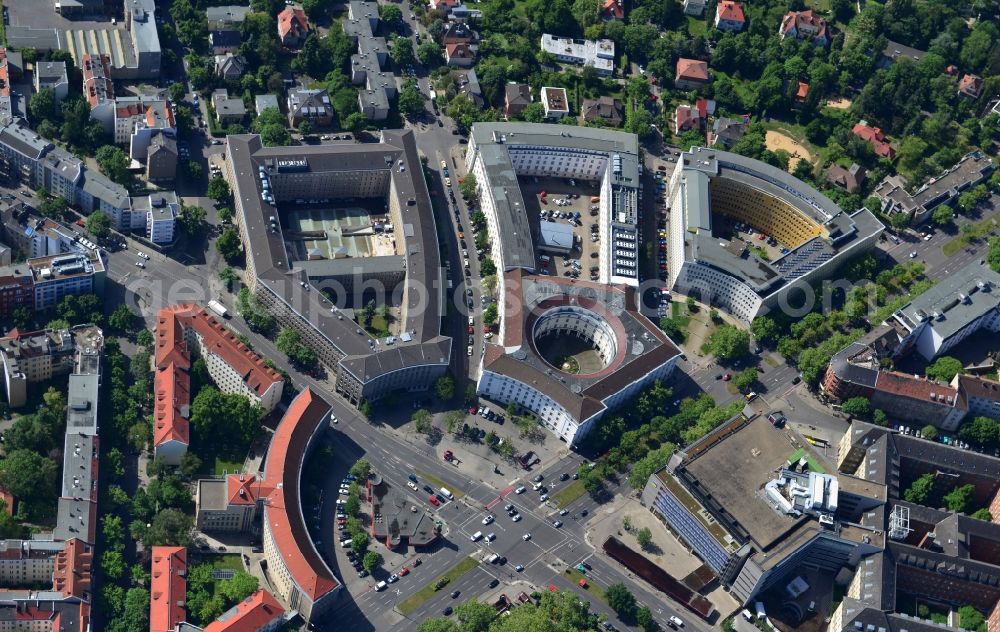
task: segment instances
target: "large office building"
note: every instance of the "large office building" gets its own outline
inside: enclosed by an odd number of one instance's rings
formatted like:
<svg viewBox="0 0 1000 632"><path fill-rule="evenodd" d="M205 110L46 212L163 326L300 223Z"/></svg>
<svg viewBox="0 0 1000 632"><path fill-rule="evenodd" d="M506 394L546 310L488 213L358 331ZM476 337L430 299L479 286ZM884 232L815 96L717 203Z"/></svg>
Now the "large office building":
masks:
<svg viewBox="0 0 1000 632"><path fill-rule="evenodd" d="M49 329L32 332L13 331L6 337L0 339L0 368L3 378L4 394L9 405L14 408L24 406L27 402L28 385L44 382L73 371L76 365L78 352L83 349L101 346L102 334L99 328L89 325L80 325L69 329Z"/></svg>
<svg viewBox="0 0 1000 632"><path fill-rule="evenodd" d="M638 311L638 292L630 286L617 286L528 274L522 269L515 269L504 275L501 330L497 341L486 345L477 390L480 395L504 405L512 404L533 413L547 430L574 448L590 433L602 417L657 380L666 380L671 374L681 353L663 332ZM559 363L566 339L586 350L581 355L586 363L571 371Z"/></svg>
<svg viewBox="0 0 1000 632"><path fill-rule="evenodd" d="M443 283L433 212L413 134L409 131L383 130L380 143L265 147L257 135L228 136L224 173L235 195L236 217L247 258L247 283L259 303L284 326L292 327L336 377L336 390L353 403L376 400L395 390L421 391L429 389L448 367L452 339L441 334ZM382 339L371 336L352 319L351 308L362 306L371 298L398 308L398 333ZM301 213L310 212L310 226L326 226L325 230L304 230ZM353 279L350 291L337 277L347 275ZM348 211L361 219L352 224L342 218ZM385 222L375 222L373 215L384 216Z"/></svg>
<svg viewBox="0 0 1000 632"><path fill-rule="evenodd" d="M681 352L655 325L639 313L638 283L639 221L642 170L636 135L609 130L526 123L479 123L472 127L465 166L476 178L481 208L485 215L491 244L490 256L505 280L498 298L500 333L496 343L486 345L478 387L479 394L504 404L514 404L535 414L549 431L575 447L605 414L654 381L668 378ZM567 252L573 248L573 234L557 233L530 216L518 179L524 177L556 177L596 183L600 192L598 215L601 224L597 283L534 274L542 251ZM570 373L551 352L553 338L569 336L587 348L593 364Z"/></svg>
<svg viewBox="0 0 1000 632"><path fill-rule="evenodd" d="M157 317L154 389L155 393L154 430L154 452L171 464L177 464L189 445L190 370L192 358L202 358L209 374L222 393L242 395L268 413L281 401L284 379L259 356L245 345L224 325L202 308L191 304L181 304L161 309Z"/></svg>
<svg viewBox="0 0 1000 632"><path fill-rule="evenodd" d="M537 245L541 239L537 222L530 221L518 177L545 177L568 178L598 183L600 191L599 212L600 233L599 282L603 284L618 284L638 286L638 248L642 169L637 138L634 134L610 130L517 122L513 123L478 123L473 126L465 159L467 171L476 176L481 208L486 216L491 243L490 255L498 270L505 272L520 268L533 272L536 268Z"/></svg>
<svg viewBox="0 0 1000 632"><path fill-rule="evenodd" d="M700 296L703 302L718 306L744 322L785 305L792 305L814 283L830 277L843 263L873 247L884 227L866 208L849 215L815 189L775 167L736 154L693 146L679 157L666 191L670 212L668 239L668 286L681 293ZM729 236L737 223L772 238L781 249L781 254L769 261L760 255L757 244Z"/></svg>
<svg viewBox="0 0 1000 632"><path fill-rule="evenodd" d="M885 486L842 474L827 474L822 470L820 457L808 448L795 449L768 420L765 412L749 407L744 413L724 423L702 439L672 457L667 467L651 476L642 492L641 501L699 559L740 604L763 599L762 594L791 580L806 567L834 576L844 567L853 567L863 557L880 551L883 539L880 509L885 499Z"/></svg>
<svg viewBox="0 0 1000 632"><path fill-rule="evenodd" d="M944 613L950 624L965 627L957 620L959 607L971 606L984 616L991 630L1000 624L1000 522L1000 459L890 430L855 420L839 445L838 470L874 485L885 485L888 500L879 513L886 538L883 550L857 564L845 581L845 597L830 616L829 630L844 631L882 629L927 632L943 629L916 605L932 603L933 613ZM988 508L993 520L976 519L968 515L939 508L941 498L951 490L968 486L967 508ZM929 474L933 479L932 488L923 502L908 502L902 498L915 480Z"/></svg>

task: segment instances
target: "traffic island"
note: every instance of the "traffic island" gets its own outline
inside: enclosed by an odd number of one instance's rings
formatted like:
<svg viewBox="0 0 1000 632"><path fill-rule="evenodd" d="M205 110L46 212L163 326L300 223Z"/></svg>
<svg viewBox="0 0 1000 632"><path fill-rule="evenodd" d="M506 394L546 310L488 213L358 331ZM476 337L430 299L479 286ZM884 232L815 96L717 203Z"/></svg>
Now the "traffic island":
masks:
<svg viewBox="0 0 1000 632"><path fill-rule="evenodd" d="M464 575L478 566L480 562L472 557L466 557L402 602L397 606L397 610L404 616L408 616L439 592L446 589L457 582Z"/></svg>

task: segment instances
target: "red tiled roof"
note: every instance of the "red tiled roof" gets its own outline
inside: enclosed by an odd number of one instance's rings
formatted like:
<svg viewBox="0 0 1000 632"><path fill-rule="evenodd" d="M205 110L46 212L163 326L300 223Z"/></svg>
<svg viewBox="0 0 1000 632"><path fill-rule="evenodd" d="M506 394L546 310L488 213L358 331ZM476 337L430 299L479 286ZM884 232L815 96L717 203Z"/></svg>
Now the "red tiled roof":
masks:
<svg viewBox="0 0 1000 632"><path fill-rule="evenodd" d="M735 2L731 0L723 0L717 4L717 19L745 23L745 16L743 8L739 2Z"/></svg>
<svg viewBox="0 0 1000 632"><path fill-rule="evenodd" d="M809 84L801 82L799 82L796 94L796 98L803 100L807 97L809 89Z"/></svg>
<svg viewBox="0 0 1000 632"><path fill-rule="evenodd" d="M186 598L187 549L182 547L155 546L152 550L152 570L150 588L150 632L172 632L180 622L186 619L186 610L183 604Z"/></svg>
<svg viewBox="0 0 1000 632"><path fill-rule="evenodd" d="M624 12L621 0L605 0L602 6L602 13L609 17L612 17L616 19L624 19Z"/></svg>
<svg viewBox="0 0 1000 632"><path fill-rule="evenodd" d="M966 74L960 79L959 86L959 91L973 97L978 97L982 87L982 80L979 76L971 74Z"/></svg>
<svg viewBox="0 0 1000 632"><path fill-rule="evenodd" d="M82 59L82 67L84 92L89 104L92 108L99 104L102 97L114 98L114 92L113 83L110 77L110 58L105 55L92 56L86 53ZM95 77L94 68L99 65L103 71Z"/></svg>
<svg viewBox="0 0 1000 632"><path fill-rule="evenodd" d="M91 589L93 551L91 547L79 539L73 538L65 543L65 548L56 556L53 574L53 591L89 600L89 593Z"/></svg>
<svg viewBox="0 0 1000 632"><path fill-rule="evenodd" d="M316 550L304 523L299 505L299 471L308 443L332 407L310 388L306 388L292 402L275 431L271 440L265 465L264 478L276 487L267 498L264 518L273 536L277 550L297 587L314 602L339 586L337 581Z"/></svg>
<svg viewBox="0 0 1000 632"><path fill-rule="evenodd" d="M890 394L928 402L936 402L944 406L951 407L957 400L958 390L948 385L943 385L931 380L897 372L887 371L880 371L876 379L876 390ZM931 394L935 394L932 400ZM950 403L947 401L950 396Z"/></svg>
<svg viewBox="0 0 1000 632"><path fill-rule="evenodd" d="M122 106L116 108L115 112L117 118L135 117L144 114L144 109L142 105L138 103L129 103L129 104Z"/></svg>
<svg viewBox="0 0 1000 632"><path fill-rule="evenodd" d="M273 486L265 486L263 481L258 479L254 475L236 474L232 474L227 477L227 494L228 504L233 505L252 505L256 503L258 498L262 498L268 496L273 489Z"/></svg>
<svg viewBox="0 0 1000 632"><path fill-rule="evenodd" d="M879 156L891 159L894 155L894 150L888 142L886 137L880 128L874 128L859 122L852 129L852 133L862 139L872 144L876 154Z"/></svg>
<svg viewBox="0 0 1000 632"><path fill-rule="evenodd" d="M177 441L186 445L190 445L189 424L181 409L190 405L190 374L171 361L166 367L157 367L154 379L154 445L159 446L169 441Z"/></svg>
<svg viewBox="0 0 1000 632"><path fill-rule="evenodd" d="M708 67L708 63L704 61L684 58L680 58L677 62L676 71L676 79L680 79L696 81L708 81L709 77Z"/></svg>
<svg viewBox="0 0 1000 632"><path fill-rule="evenodd" d="M797 12L793 11L788 12L783 19L780 28L780 33L785 34L793 29L800 30L807 26L814 30L814 37L826 37L827 33L827 22L821 18L815 16L811 10Z"/></svg>
<svg viewBox="0 0 1000 632"><path fill-rule="evenodd" d="M283 615L284 610L274 597L267 590L261 589L235 606L205 628L205 632L255 632L265 627Z"/></svg>
<svg viewBox="0 0 1000 632"><path fill-rule="evenodd" d="M263 396L270 387L284 380L278 373L266 365L262 359L236 338L234 334L202 308L192 304L180 304L161 309L157 318L155 362L157 370L154 381L156 408L154 424L154 445L173 439L187 444L189 440L187 421L180 413L180 409L190 404L190 387L189 378L190 360L184 334L185 328L192 328L201 336L204 347L217 356L242 377L245 383L259 396Z"/></svg>
<svg viewBox="0 0 1000 632"><path fill-rule="evenodd" d="M278 25L279 35L283 39L290 34L305 36L309 29L309 25L308 20L304 12L301 8L288 6L278 14Z"/></svg>
<svg viewBox="0 0 1000 632"><path fill-rule="evenodd" d="M676 133L680 133L688 129L699 120L698 112L689 105L678 105L675 110L675 129Z"/></svg>
<svg viewBox="0 0 1000 632"><path fill-rule="evenodd" d="M461 42L448 44L446 46L446 51L448 58L452 58L456 57L461 58L469 58L474 56L468 44Z"/></svg>

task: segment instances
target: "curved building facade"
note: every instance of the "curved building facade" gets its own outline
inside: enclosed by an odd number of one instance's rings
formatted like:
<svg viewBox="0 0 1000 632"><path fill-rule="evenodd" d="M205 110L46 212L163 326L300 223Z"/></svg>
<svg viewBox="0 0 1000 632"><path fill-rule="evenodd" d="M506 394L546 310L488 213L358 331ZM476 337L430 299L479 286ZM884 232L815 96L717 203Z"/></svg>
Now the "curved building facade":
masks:
<svg viewBox="0 0 1000 632"><path fill-rule="evenodd" d="M884 227L867 208L848 214L813 187L768 164L728 152L696 147L681 155L667 185L667 198L670 211L668 261L668 285L677 292L698 295L702 301L720 307L745 322L795 300L792 294L834 274L841 264L873 247ZM781 255L772 260L761 257L754 245L714 229L713 222L720 218L747 226L774 239L781 248Z"/></svg>

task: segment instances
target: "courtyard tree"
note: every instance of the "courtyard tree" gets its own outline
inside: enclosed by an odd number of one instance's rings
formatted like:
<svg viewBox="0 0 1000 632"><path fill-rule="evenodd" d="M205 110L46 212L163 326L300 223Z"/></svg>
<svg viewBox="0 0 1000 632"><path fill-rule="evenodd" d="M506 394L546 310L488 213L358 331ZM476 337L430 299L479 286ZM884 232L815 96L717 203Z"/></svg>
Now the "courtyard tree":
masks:
<svg viewBox="0 0 1000 632"><path fill-rule="evenodd" d="M128 155L119 147L112 145L106 145L99 148L95 154L95 158L102 172L113 181L124 186L127 186L132 183L132 175L129 169L131 161Z"/></svg>
<svg viewBox="0 0 1000 632"><path fill-rule="evenodd" d="M217 202L222 203L228 201L231 195L230 188L227 181L221 176L213 176L209 182L207 190L208 196Z"/></svg>
<svg viewBox="0 0 1000 632"><path fill-rule="evenodd" d="M944 505L951 511L965 513L970 509L969 505L975 488L973 484L966 484L955 488L943 497Z"/></svg>
<svg viewBox="0 0 1000 632"><path fill-rule="evenodd" d="M456 388L455 380L450 373L446 373L435 381L435 393L439 399L446 401L450 400L455 396Z"/></svg>
<svg viewBox="0 0 1000 632"><path fill-rule="evenodd" d="M721 362L726 362L749 354L749 332L732 325L724 325L711 334L707 343L707 349Z"/></svg>
<svg viewBox="0 0 1000 632"><path fill-rule="evenodd" d="M866 418L870 416L872 412L870 401L864 397L853 397L844 401L841 406L841 411L849 415L856 417Z"/></svg>
<svg viewBox="0 0 1000 632"><path fill-rule="evenodd" d="M932 441L936 439L938 435L937 429L932 425L929 424L924 426L921 430L921 434L922 438Z"/></svg>
<svg viewBox="0 0 1000 632"><path fill-rule="evenodd" d="M919 504L925 504L934 488L935 482L935 475L932 473L926 473L914 481L909 488L904 491L903 498L908 502Z"/></svg>
<svg viewBox="0 0 1000 632"><path fill-rule="evenodd" d="M962 362L956 358L949 356L941 356L926 368L926 374L930 379L950 382L956 374L964 373L964 368Z"/></svg>
<svg viewBox="0 0 1000 632"><path fill-rule="evenodd" d="M102 210L96 210L86 219L85 227L87 231L99 240L103 240L110 234L111 224L111 218L107 213Z"/></svg>
<svg viewBox="0 0 1000 632"><path fill-rule="evenodd" d="M652 543L652 536L650 528L643 527L637 532L636 537L637 542L644 550L649 548Z"/></svg>
<svg viewBox="0 0 1000 632"><path fill-rule="evenodd" d="M233 262L239 258L241 254L241 242L238 232L231 226L227 226L222 232L216 242L216 248L227 262Z"/></svg>

